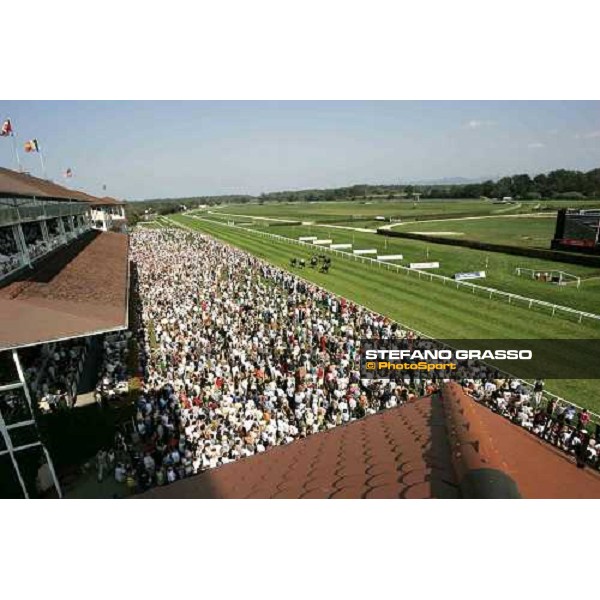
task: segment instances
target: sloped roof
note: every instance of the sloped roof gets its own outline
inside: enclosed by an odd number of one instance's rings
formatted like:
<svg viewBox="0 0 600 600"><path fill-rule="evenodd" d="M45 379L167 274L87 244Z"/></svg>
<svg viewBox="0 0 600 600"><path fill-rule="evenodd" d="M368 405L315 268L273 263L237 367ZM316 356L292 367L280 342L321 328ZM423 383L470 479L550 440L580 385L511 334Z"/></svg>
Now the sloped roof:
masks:
<svg viewBox="0 0 600 600"><path fill-rule="evenodd" d="M458 385L453 384L454 391L470 423L470 435L478 437L479 444L488 444L486 455L494 457L493 461L516 482L523 497L535 499L555 498L560 499L589 498L600 498L600 476L597 471L587 468L583 470L576 467L574 457L569 455L508 420L476 402L462 391Z"/></svg>
<svg viewBox="0 0 600 600"><path fill-rule="evenodd" d="M49 197L48 193L40 188L36 183L36 178L30 177L2 167L0 167L0 194L6 195L25 196L30 196Z"/></svg>
<svg viewBox="0 0 600 600"><path fill-rule="evenodd" d="M60 200L68 200L83 201L99 205L108 204L123 204L123 202L109 197L100 198L78 190L72 190L56 183L27 174L0 167L0 196L36 197L43 198L50 198Z"/></svg>
<svg viewBox="0 0 600 600"><path fill-rule="evenodd" d="M454 465L460 479L467 471L487 467L498 469L507 474L516 484L523 498L600 498L600 474L591 468L577 469L574 457L560 450L469 397L457 383L449 383L444 390L444 407L450 425L449 434L452 441Z"/></svg>
<svg viewBox="0 0 600 600"><path fill-rule="evenodd" d="M532 498L600 498L600 475L591 469L581 470L574 465L574 459L467 396L458 384L449 384L440 396L422 398L349 424L268 451L141 494L136 498L291 498L458 498L462 497L497 498L517 497ZM471 496L473 477L491 493ZM515 484L519 496L508 494L507 482Z"/></svg>
<svg viewBox="0 0 600 600"><path fill-rule="evenodd" d="M125 204L125 202L108 196L106 196L99 199L101 204L114 205L121 205Z"/></svg>
<svg viewBox="0 0 600 600"><path fill-rule="evenodd" d="M0 290L0 350L22 347L57 340L90 335L101 332L126 328L128 324L128 235L109 231L105 233L90 232L80 238L41 259L32 270L24 270Z"/></svg>
<svg viewBox="0 0 600 600"><path fill-rule="evenodd" d="M155 488L138 497L149 498L457 498L459 493L452 465L443 411L439 402L428 397L407 403L401 407L382 412L284 446L275 447L262 454L238 461L164 487Z"/></svg>

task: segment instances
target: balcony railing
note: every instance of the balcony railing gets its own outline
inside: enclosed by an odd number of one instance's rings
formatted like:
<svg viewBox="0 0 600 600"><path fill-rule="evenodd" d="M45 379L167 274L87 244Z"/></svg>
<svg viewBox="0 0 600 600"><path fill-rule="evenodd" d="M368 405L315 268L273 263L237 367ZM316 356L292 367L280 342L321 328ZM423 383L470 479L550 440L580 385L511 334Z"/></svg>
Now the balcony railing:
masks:
<svg viewBox="0 0 600 600"><path fill-rule="evenodd" d="M78 223L75 230L65 229L65 233L64 238L61 233L53 232L49 234L46 240L39 238L35 241L26 243L26 252L18 251L10 255L0 255L0 281L27 265L36 261L62 245L67 244L81 235L90 230L91 225L87 222L80 225Z"/></svg>
<svg viewBox="0 0 600 600"><path fill-rule="evenodd" d="M55 203L33 201L25 205L17 206L8 206L5 204L0 204L0 226L5 226L15 224L21 222L43 220L57 217L82 215L89 211L89 206L84 203L59 202Z"/></svg>

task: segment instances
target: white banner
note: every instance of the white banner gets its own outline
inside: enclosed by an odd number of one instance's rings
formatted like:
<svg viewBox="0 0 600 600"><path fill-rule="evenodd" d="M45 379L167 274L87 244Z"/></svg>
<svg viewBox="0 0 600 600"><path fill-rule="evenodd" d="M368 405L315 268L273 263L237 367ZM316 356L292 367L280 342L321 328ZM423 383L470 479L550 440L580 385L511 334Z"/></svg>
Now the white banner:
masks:
<svg viewBox="0 0 600 600"><path fill-rule="evenodd" d="M390 260L402 260L404 255L400 254L394 254L392 255L379 255L377 256L377 260L383 260L381 261Z"/></svg>
<svg viewBox="0 0 600 600"><path fill-rule="evenodd" d="M409 265L411 269L430 269L439 268L439 262L425 262L421 263L410 263L410 265Z"/></svg>
<svg viewBox="0 0 600 600"><path fill-rule="evenodd" d="M350 249L352 248L352 244L347 243L344 243L340 244L333 244L329 247L332 249Z"/></svg>
<svg viewBox="0 0 600 600"><path fill-rule="evenodd" d="M298 240L301 241L311 241L319 239L316 237L318 236L307 236L303 237L299 237Z"/></svg>
<svg viewBox="0 0 600 600"><path fill-rule="evenodd" d="M377 253L377 249L361 249L357 250L354 250L353 253L358 255L359 254L375 254Z"/></svg>
<svg viewBox="0 0 600 600"><path fill-rule="evenodd" d="M333 240L329 239L315 239L313 242L313 244L318 245L328 245L332 244Z"/></svg>
<svg viewBox="0 0 600 600"><path fill-rule="evenodd" d="M456 281L474 279L483 278L487 277L485 271L476 271L478 272L458 273L453 276Z"/></svg>

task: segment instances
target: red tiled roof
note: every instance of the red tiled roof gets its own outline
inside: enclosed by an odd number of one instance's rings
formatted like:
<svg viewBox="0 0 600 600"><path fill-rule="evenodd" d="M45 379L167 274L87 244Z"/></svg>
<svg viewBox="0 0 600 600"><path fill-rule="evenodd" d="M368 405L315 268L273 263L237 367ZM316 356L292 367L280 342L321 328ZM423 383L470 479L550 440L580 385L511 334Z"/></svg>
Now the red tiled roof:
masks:
<svg viewBox="0 0 600 600"><path fill-rule="evenodd" d="M137 497L148 498L457 498L458 494L446 433L445 419L439 402L430 398L423 398L407 404L289 444L271 449L262 454L238 461L164 487L155 488Z"/></svg>
<svg viewBox="0 0 600 600"><path fill-rule="evenodd" d="M26 269L9 283L0 289L0 350L36 344L55 340L89 335L102 331L126 328L128 308L128 237L124 234L112 232L101 233L91 232L78 240L42 259L31 271Z"/></svg>
<svg viewBox="0 0 600 600"><path fill-rule="evenodd" d="M97 204L122 204L122 202L109 197L101 198L93 196L81 191L70 189L50 181L35 177L25 173L20 173L6 168L0 167L0 196L11 196L49 198L61 200L72 200L89 202Z"/></svg>
<svg viewBox="0 0 600 600"><path fill-rule="evenodd" d="M101 198L100 197L99 204L116 205L121 205L125 204L125 202L111 197L106 196Z"/></svg>
<svg viewBox="0 0 600 600"><path fill-rule="evenodd" d="M48 197L48 193L40 188L36 183L36 178L30 177L5 168L0 167L0 194L7 195Z"/></svg>
<svg viewBox="0 0 600 600"><path fill-rule="evenodd" d="M167 486L155 488L137 497L146 498L449 498L468 497L589 498L600 498L600 476L595 471L576 469L572 459L530 433L469 398L456 383L444 388L443 397L423 398L352 423L203 473ZM462 481L474 475L496 495L470 496L471 488ZM505 476L501 488L493 487L499 480L495 473ZM510 493L507 483L516 485L517 495Z"/></svg>
<svg viewBox="0 0 600 600"><path fill-rule="evenodd" d="M460 459L467 469L480 468L485 465L500 469L510 476L516 483L522 496L526 498L600 498L600 475L590 469L580 470L574 464L574 459L536 436L476 402L466 394L458 384L449 384L444 391L444 406L460 414L465 425L457 436L461 442L458 450L461 454ZM482 459L479 465L472 450L473 446L477 448L477 453ZM470 444L469 453L464 451Z"/></svg>

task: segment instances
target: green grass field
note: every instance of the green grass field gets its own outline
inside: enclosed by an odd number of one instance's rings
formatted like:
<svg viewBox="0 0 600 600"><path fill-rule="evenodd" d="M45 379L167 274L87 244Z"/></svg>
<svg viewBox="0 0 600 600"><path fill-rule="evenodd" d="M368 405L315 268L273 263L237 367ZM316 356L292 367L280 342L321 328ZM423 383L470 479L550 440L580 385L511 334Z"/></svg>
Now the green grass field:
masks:
<svg viewBox="0 0 600 600"><path fill-rule="evenodd" d="M554 214L544 214L537 217L520 216L516 217L500 217L459 220L432 221L413 223L406 222L394 226L393 230L400 232L420 233L435 235L442 231L442 237L450 239L460 239L535 248L549 249L551 241L554 235L556 219Z"/></svg>
<svg viewBox="0 0 600 600"><path fill-rule="evenodd" d="M472 199L421 200L417 203L407 199L397 200L368 199L342 202L328 202L264 203L233 204L197 211L203 213L209 212L215 215L220 213L250 216L256 216L327 223L351 224L356 221L368 220L381 226L381 222L374 221L374 216L382 216L405 220L416 220L426 218L447 218L457 215L468 215L472 216L534 213L542 211L554 211L563 207L579 207L592 208L600 205L599 201L569 201L561 200L525 201L508 204L496 204L488 200Z"/></svg>
<svg viewBox="0 0 600 600"><path fill-rule="evenodd" d="M256 223L253 228L296 239L301 236L317 235L322 238L333 239L335 243L353 243L354 248L376 248L379 254L404 254L403 265L412 262L435 261L440 262L440 268L432 271L451 278L455 273L485 270L487 276L485 280L479 280L474 283L580 310L600 314L600 279L591 279L582 283L579 289L573 285L559 286L516 275L515 271L517 267L546 271L559 269L583 278L600 277L600 269L575 265L466 248L433 244L417 240L389 237L373 233L356 232L351 230L320 226L279 226L273 227L264 222ZM211 220L213 215L207 215Z"/></svg>
<svg viewBox="0 0 600 600"><path fill-rule="evenodd" d="M226 213L251 216L273 217L274 218L324 222L346 222L355 220L372 219L376 216L383 216L395 218L412 219L427 216L443 218L455 214L495 214L499 210L507 210L507 205L496 205L488 201L474 200L447 200L443 201L431 200L415 203L411 200L397 200L391 201L373 200L357 201L348 202L322 202L276 203L232 205L211 209L212 213ZM515 205L510 205L514 210L518 210Z"/></svg>
<svg viewBox="0 0 600 600"><path fill-rule="evenodd" d="M298 220L277 219L276 222L274 219L241 215L237 216L232 216L228 214L222 214L216 211L206 212L192 211L191 214L208 218L214 221L218 221L227 224L233 222L235 225L249 227L265 227L279 223L288 223L292 224L298 222Z"/></svg>
<svg viewBox="0 0 600 600"><path fill-rule="evenodd" d="M592 322L579 323L501 301L473 295L459 289L401 274L351 260L334 258L332 270L328 275L309 268L295 271L302 276L332 291L362 304L426 334L439 339L485 339L600 338L600 323ZM288 270L291 257L303 257L307 259L313 254L312 248L264 238L256 233L184 216L175 216L173 220L188 227L207 233ZM586 380L555 380L546 382L548 390L599 412L600 402L595 397L595 382Z"/></svg>

